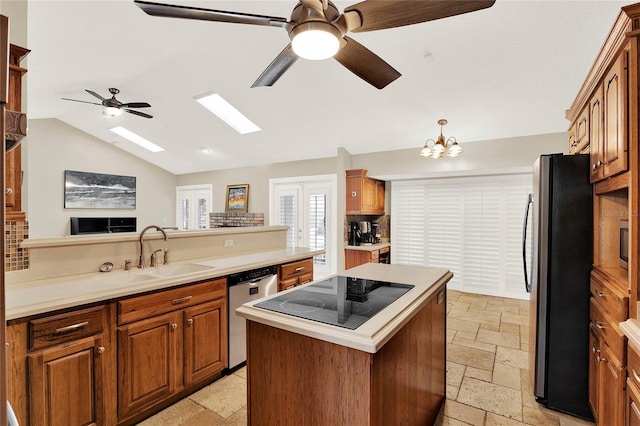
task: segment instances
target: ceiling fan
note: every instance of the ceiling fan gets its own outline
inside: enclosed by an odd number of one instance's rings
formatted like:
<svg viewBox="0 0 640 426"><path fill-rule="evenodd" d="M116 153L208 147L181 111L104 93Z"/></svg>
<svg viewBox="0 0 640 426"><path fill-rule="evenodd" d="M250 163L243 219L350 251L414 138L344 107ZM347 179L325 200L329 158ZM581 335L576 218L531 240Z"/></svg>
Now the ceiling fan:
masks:
<svg viewBox="0 0 640 426"><path fill-rule="evenodd" d="M92 90L84 89L90 94L99 99L100 99L101 103L65 98L61 98L65 100L103 106L103 114L111 117L120 115L124 112L126 112L146 118L153 118L153 116L142 112L130 109L131 108L144 108L151 107L151 105L145 102L137 102L123 103L116 99L116 95L121 91L115 88L110 88L108 89L111 94L111 98L105 98Z"/></svg>
<svg viewBox="0 0 640 426"><path fill-rule="evenodd" d="M492 7L496 0L375 0L363 1L345 8L342 15L330 0L300 0L292 11L290 21L285 18L176 5L163 4L140 0L134 0L135 4L146 13L153 16L178 18L281 27L287 31L292 40L250 87L271 86L301 57L309 59L325 59L332 56L345 67L362 79L380 90L402 75L382 59L362 45L346 35L349 32L364 32L399 27L448 17ZM318 44L328 47L319 53Z"/></svg>

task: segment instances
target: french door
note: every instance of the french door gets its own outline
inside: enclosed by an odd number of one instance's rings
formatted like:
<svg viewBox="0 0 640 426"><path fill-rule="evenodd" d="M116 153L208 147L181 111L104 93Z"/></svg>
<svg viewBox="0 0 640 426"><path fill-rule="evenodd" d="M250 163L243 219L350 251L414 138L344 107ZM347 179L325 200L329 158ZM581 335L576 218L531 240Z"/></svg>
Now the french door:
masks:
<svg viewBox="0 0 640 426"><path fill-rule="evenodd" d="M209 229L209 213L211 209L212 191L212 184L205 184L203 185L182 186L176 187L176 225L181 230Z"/></svg>
<svg viewBox="0 0 640 426"><path fill-rule="evenodd" d="M275 179L270 181L271 197L271 205L270 224L275 225L282 225L289 226L287 237L287 247L308 247L312 249L325 249L325 254L314 257L314 278L336 273L335 216L335 177L328 177L308 177L292 179Z"/></svg>

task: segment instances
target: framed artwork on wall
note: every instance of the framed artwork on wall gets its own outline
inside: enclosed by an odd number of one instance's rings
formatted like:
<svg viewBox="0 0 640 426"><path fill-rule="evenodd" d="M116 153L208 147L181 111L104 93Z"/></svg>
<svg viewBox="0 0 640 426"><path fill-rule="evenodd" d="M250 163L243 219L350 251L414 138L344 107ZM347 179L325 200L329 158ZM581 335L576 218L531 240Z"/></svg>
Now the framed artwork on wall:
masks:
<svg viewBox="0 0 640 426"><path fill-rule="evenodd" d="M73 209L136 209L136 177L105 174L65 170L64 208Z"/></svg>
<svg viewBox="0 0 640 426"><path fill-rule="evenodd" d="M228 185L227 188L226 195L225 212L229 212L244 213L248 212L248 200L249 184L242 184L240 185Z"/></svg>

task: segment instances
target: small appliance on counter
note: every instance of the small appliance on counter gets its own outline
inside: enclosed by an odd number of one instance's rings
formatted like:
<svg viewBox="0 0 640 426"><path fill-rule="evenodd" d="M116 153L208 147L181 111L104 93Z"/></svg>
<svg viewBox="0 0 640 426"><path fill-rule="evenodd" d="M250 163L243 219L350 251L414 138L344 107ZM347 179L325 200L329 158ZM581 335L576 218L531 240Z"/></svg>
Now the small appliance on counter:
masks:
<svg viewBox="0 0 640 426"><path fill-rule="evenodd" d="M361 241L361 233L359 225L359 223L354 221L355 222L350 222L350 228L349 235L348 244L352 246L356 246L360 245Z"/></svg>

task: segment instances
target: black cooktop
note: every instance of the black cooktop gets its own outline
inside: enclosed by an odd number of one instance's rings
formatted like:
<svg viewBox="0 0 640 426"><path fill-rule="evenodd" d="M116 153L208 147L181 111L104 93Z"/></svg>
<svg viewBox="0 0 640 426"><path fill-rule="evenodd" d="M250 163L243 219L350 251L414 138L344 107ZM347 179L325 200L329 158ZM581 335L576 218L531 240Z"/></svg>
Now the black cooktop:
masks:
<svg viewBox="0 0 640 426"><path fill-rule="evenodd" d="M354 330L415 286L410 285L342 276L335 276L310 285L269 299L255 304L254 306L268 310Z"/></svg>

